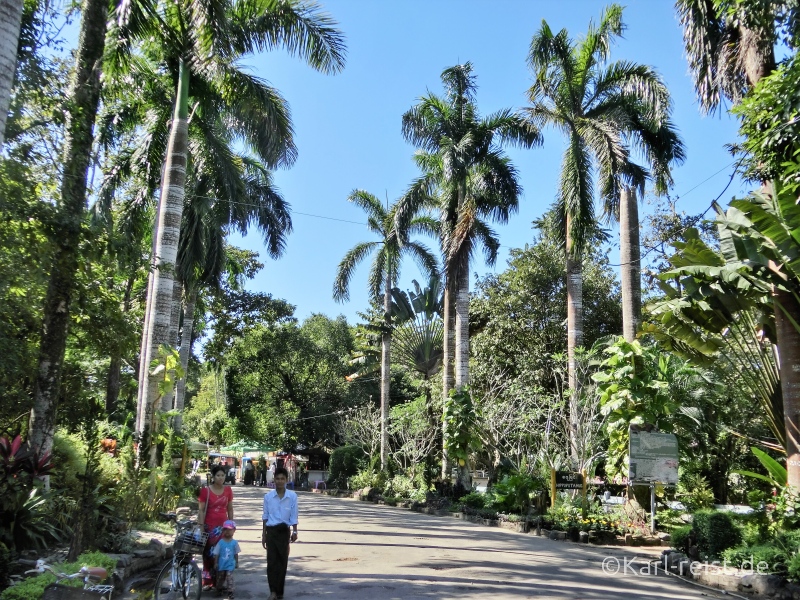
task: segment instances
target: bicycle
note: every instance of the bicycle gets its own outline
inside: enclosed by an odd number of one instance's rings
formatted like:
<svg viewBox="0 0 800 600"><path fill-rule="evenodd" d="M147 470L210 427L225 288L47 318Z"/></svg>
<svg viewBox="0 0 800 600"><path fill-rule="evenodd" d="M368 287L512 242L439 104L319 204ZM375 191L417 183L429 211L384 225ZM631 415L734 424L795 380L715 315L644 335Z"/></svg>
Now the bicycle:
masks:
<svg viewBox="0 0 800 600"><path fill-rule="evenodd" d="M202 592L202 571L195 561L194 556L203 552L208 536L195 522L188 520L178 522L176 513L160 513L161 517L174 522L176 529L176 536L173 546L173 557L162 569L157 578L154 589L154 600L194 599L199 600Z"/></svg>
<svg viewBox="0 0 800 600"><path fill-rule="evenodd" d="M110 600L114 590L114 585L98 583L108 578L108 572L105 568L84 566L76 573L69 575L58 571L52 566L47 564L42 560L32 561L18 560L21 565L35 565L34 569L25 571L26 574L51 572L56 578L56 582L46 586L41 600ZM66 580L73 580L83 578L83 587L79 587L61 584L60 582Z"/></svg>

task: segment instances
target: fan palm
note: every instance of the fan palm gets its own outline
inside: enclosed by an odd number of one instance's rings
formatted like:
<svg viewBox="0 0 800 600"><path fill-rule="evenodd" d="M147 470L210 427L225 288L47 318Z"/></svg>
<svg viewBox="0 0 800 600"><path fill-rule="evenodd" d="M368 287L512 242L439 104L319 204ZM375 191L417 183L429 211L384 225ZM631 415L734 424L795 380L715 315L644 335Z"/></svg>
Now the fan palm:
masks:
<svg viewBox="0 0 800 600"><path fill-rule="evenodd" d="M603 13L597 27L592 22L585 37L578 42L571 40L566 29L553 33L546 21L532 38L528 60L536 79L529 91L528 116L537 127L554 126L565 134L568 143L563 157L555 210L561 241L566 251L568 310L568 381L572 399L570 406L572 428L577 427L577 398L579 385L574 352L583 342L582 265L583 253L597 229L593 179L596 174L600 194L607 216L623 213L621 230L632 232L636 206L635 190L642 188L646 179L652 175L659 189L664 189L669 181L669 163L682 157L682 147L669 120L670 100L664 83L650 67L623 61L607 64L611 43L623 32L622 8L612 4ZM652 173L630 161L630 144L642 151L652 169ZM626 261L631 268L629 282L638 279L638 259L629 253ZM574 458L579 453L573 438L571 453ZM624 210L620 211L621 195L625 201ZM628 301L635 297L635 290L630 290Z"/></svg>
<svg viewBox="0 0 800 600"><path fill-rule="evenodd" d="M240 69L239 59L251 52L282 48L305 59L313 68L326 72L337 72L343 65L343 41L333 22L318 11L316 5L291 1L255 0L224 0L212 3L200 3L187 0L165 3L142 0L129 0L119 5L110 36L112 43L107 65L111 74L122 75L135 56L134 44L138 44L142 54L153 58L172 78L176 92L164 167L153 254L154 258L147 304L142 346L136 434L146 434L154 401L158 394L157 383L149 377L149 366L161 345L170 343L169 335L174 271L180 234L179 226L184 202L188 145L189 97L193 104L193 114L201 109L210 122L220 119L237 132L237 137L268 167L292 164L296 154L287 107L277 91Z"/></svg>
<svg viewBox="0 0 800 600"><path fill-rule="evenodd" d="M460 389L468 383L469 337L468 320L469 298L469 264L476 250L482 246L486 261L491 265L496 260L499 242L487 219L504 224L517 208L521 191L516 170L502 151L501 144L514 144L527 148L541 142L538 130L518 114L506 109L481 119L475 104L476 82L471 63L467 62L444 70L441 77L445 90L445 97L429 94L403 115L403 136L417 147L416 162L424 173L411 187L401 201L398 212L401 222L421 207L438 210L440 214L440 242L443 255L444 289L444 329L443 396L447 397L452 388ZM449 467L445 456L442 472L446 475Z"/></svg>
<svg viewBox="0 0 800 600"><path fill-rule="evenodd" d="M393 282L399 278L401 262L404 255L409 255L415 260L422 271L432 276L438 269L437 260L423 244L409 240L407 236L414 233L435 233L435 225L429 217L418 216L408 220L403 229L399 229L394 208L384 207L377 197L363 190L353 190L348 199L366 212L368 229L379 237L379 241L363 242L358 244L349 251L339 264L333 286L333 296L336 301L349 301L349 286L356 267L368 256L374 253L368 279L370 296L377 301L383 291L384 307L384 328L382 332L381 377L381 467L385 469L388 453L388 421L391 348L391 293Z"/></svg>

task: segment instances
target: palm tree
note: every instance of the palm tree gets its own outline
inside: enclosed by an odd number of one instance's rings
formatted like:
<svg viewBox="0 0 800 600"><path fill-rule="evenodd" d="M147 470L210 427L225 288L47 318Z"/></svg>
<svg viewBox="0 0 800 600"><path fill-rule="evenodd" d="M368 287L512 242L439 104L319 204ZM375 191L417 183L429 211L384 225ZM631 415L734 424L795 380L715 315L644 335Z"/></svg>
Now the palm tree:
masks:
<svg viewBox="0 0 800 600"><path fill-rule="evenodd" d="M703 112L712 113L718 109L722 101L726 98L735 104L765 76L775 69L774 46L778 38L775 24L778 20L780 6L774 3L750 2L740 10L730 11L721 3L704 0L676 0L675 4L683 31L684 45L698 100Z"/></svg>
<svg viewBox="0 0 800 600"><path fill-rule="evenodd" d="M58 239L54 249L45 304L33 404L29 424L29 441L34 449L41 454L51 450L56 422L56 403L58 398L70 316L70 305L74 290L86 203L87 174L93 142L93 130L97 113L101 86L99 73L105 46L106 21L108 3L103 0L84 0L81 9L82 16L77 50L75 56L76 67L69 88L64 130L63 157L60 196L56 216L52 224L58 231Z"/></svg>
<svg viewBox="0 0 800 600"><path fill-rule="evenodd" d="M515 169L499 149L502 143L515 143L528 148L539 141L538 132L518 115L506 109L481 120L474 103L476 86L471 63L466 63L445 70L441 77L446 89L446 97L426 96L403 116L403 133L407 140L421 148L415 158L425 174L412 188L407 196L411 202L438 208L442 213L440 234L445 263L445 322L454 320L456 324L447 335L446 344L454 339L455 352L445 352L445 368L459 389L468 382L468 332L469 262L476 248L483 242L490 263L494 260L497 244L492 231L482 219L489 217L503 224L516 208L520 190ZM454 365L447 367L448 358L455 358Z"/></svg>
<svg viewBox="0 0 800 600"><path fill-rule="evenodd" d="M270 0L224 0L214 3L199 3L186 0L165 4L131 0L121 5L111 34L114 44L109 67L122 73L134 57L133 44L139 42L144 55L153 57L173 78L175 92L173 113L161 184L161 196L154 234L153 263L146 309L140 367L140 381L136 431L139 436L146 436L155 399L158 395L157 382L149 377L149 366L162 344L169 344L174 268L177 256L181 217L184 204L188 142L189 96L193 103L193 114L202 111L212 122L216 116L239 130L240 138L268 168L292 164L296 154L287 107L277 91L241 69L239 60L249 53L280 47L305 59L313 68L329 73L341 70L344 60L344 43L332 19L318 11L316 5L290 1L276 3Z"/></svg>
<svg viewBox="0 0 800 600"><path fill-rule="evenodd" d="M399 278L401 261L406 254L414 258L421 270L432 276L438 269L437 261L425 245L407 239L408 234L436 232L433 223L428 217L416 217L408 221L405 229L399 229L395 217L395 208L384 207L377 197L363 190L354 190L347 199L366 211L368 229L379 237L379 241L359 243L348 252L339 264L333 286L333 296L336 301L349 301L349 286L354 272L359 263L369 255L375 253L369 275L369 291L372 298L377 300L383 290L384 306L384 328L382 332L381 379L381 469L386 468L388 452L388 423L391 345L391 292L393 283Z"/></svg>
<svg viewBox="0 0 800 600"><path fill-rule="evenodd" d="M772 72L776 67L774 49L781 27L792 27L797 15L795 7L787 10L778 3L749 2L739 10L729 10L725 4L699 0L677 0L676 4L684 34L684 39L689 65L695 81L695 89L702 109L706 112L714 112L725 98L736 104L764 77ZM800 370L796 367L800 359L797 350L800 346L800 299L783 285L770 285L774 310L784 417L785 422L788 480L790 485L800 488L800 434L797 423L800 412ZM779 207L775 212L779 215L776 226L779 232L788 219L781 196L785 192L773 189L767 182L762 182L762 197ZM754 230L766 223L755 223Z"/></svg>
<svg viewBox="0 0 800 600"><path fill-rule="evenodd" d="M179 352L184 376L177 381L173 406L166 406L179 412L174 425L180 430L180 414L184 406L185 382L191 348L193 322L198 293L201 287L220 287L222 278L226 274L235 281L240 274L237 265L232 262L225 240L228 231L235 228L244 236L253 224L261 233L269 255L276 260L285 251L286 239L292 228L289 206L274 185L271 173L255 160L239 155L244 188L243 193L232 198L220 193L212 183L215 179L213 173L195 175L189 189L189 202L183 218L181 240L178 256L177 280L183 290L184 303ZM235 288L240 282L233 281ZM205 167L214 168L209 163Z"/></svg>
<svg viewBox="0 0 800 600"><path fill-rule="evenodd" d="M396 363L421 377L425 395L429 422L434 426L437 421L434 415L430 383L431 379L441 370L444 350L443 297L443 287L439 276L430 278L428 286L423 289L416 280L412 280L415 289L406 293L396 288L392 291L394 302L393 314L399 323L393 333L393 346L395 350Z"/></svg>
<svg viewBox="0 0 800 600"><path fill-rule="evenodd" d="M403 115L403 136L419 148L415 159L424 173L411 187L401 202L398 215L401 222L423 205L440 211L440 241L443 255L444 289L444 330L443 397L447 398L452 388L460 389L468 383L469 337L468 320L469 296L469 264L476 250L482 245L487 262L492 265L496 259L499 243L486 218L503 224L517 208L520 189L516 170L501 150L501 144L509 143L528 148L541 141L538 130L521 116L507 108L482 119L475 105L476 84L471 64L467 62L444 70L441 76L445 89L445 97L429 94ZM449 467L445 453L443 460L443 478L448 476ZM468 469L464 468L461 477L469 479Z"/></svg>
<svg viewBox="0 0 800 600"><path fill-rule="evenodd" d="M527 110L530 119L537 127L552 125L564 132L567 139L567 148L563 157L556 208L561 240L566 252L568 311L568 382L571 395L570 420L572 429L578 426L577 401L579 387L574 350L583 343L582 256L597 226L594 205L593 177L596 173L601 196L607 215L614 215L619 209L621 193L625 190L621 229L631 233L636 223L634 190L642 188L647 177L652 175L661 190L669 180L668 164L682 156L682 148L669 120L670 100L664 83L650 67L622 61L607 64L611 42L624 31L621 6L611 5L603 12L599 25L590 24L587 34L580 42L573 42L564 28L555 35L545 21L533 37L528 58L535 80L529 91L530 106ZM629 143L640 149L654 170L652 174L631 162L629 155ZM626 256L630 268L628 278L633 289L638 273L638 261L635 254ZM571 442L571 456L578 457L575 438ZM630 235L625 245L638 238L638 222L636 235Z"/></svg>
<svg viewBox="0 0 800 600"><path fill-rule="evenodd" d="M17 51L24 4L23 0L0 0L0 150L3 146L7 114L10 104L12 85L17 62Z"/></svg>

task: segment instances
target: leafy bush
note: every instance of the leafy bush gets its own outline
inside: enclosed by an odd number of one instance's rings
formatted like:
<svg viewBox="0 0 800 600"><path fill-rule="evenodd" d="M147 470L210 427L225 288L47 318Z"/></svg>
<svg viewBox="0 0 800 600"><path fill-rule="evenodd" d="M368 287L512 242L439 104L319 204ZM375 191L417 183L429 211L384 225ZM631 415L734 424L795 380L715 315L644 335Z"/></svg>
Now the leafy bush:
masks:
<svg viewBox="0 0 800 600"><path fill-rule="evenodd" d="M742 533L728 512L710 510L702 510L694 513L692 523L697 539L698 551L709 557L719 557L724 550L740 545L742 541Z"/></svg>
<svg viewBox="0 0 800 600"><path fill-rule="evenodd" d="M358 473L364 453L359 446L351 445L338 447L330 454L330 474L327 483L328 486L344 489L347 489L347 480Z"/></svg>
<svg viewBox="0 0 800 600"><path fill-rule="evenodd" d="M769 535L768 527L769 523L768 519L764 510L758 510L748 514L740 515L732 515L732 517L739 526L742 533L742 543L752 546L763 543L768 539Z"/></svg>
<svg viewBox="0 0 800 600"><path fill-rule="evenodd" d="M56 581L55 576L48 572L26 579L20 583L4 590L0 595L0 600L39 600L42 596L45 588ZM100 552L87 552L80 555L76 562L53 565L56 570L69 574L75 573L82 567L86 565L103 567L111 573L116 566L117 561ZM71 581L63 580L61 584L80 587L83 583L81 579Z"/></svg>
<svg viewBox="0 0 800 600"><path fill-rule="evenodd" d="M356 474L349 478L348 482L349 488L355 490L367 488L378 488L382 489L386 484L388 477L386 472L378 471L377 472L370 468L366 468L361 470Z"/></svg>
<svg viewBox="0 0 800 600"><path fill-rule="evenodd" d="M480 492L474 491L460 498L459 502L468 507L473 508L485 508L487 503L487 499L486 495Z"/></svg>
<svg viewBox="0 0 800 600"><path fill-rule="evenodd" d="M670 536L672 547L679 551L686 553L689 549L690 541L693 529L691 525L684 525L686 526L677 527L672 530Z"/></svg>
<svg viewBox="0 0 800 600"><path fill-rule="evenodd" d="M386 483L383 489L383 498L395 496L402 499L407 499L417 501L425 501L426 491L423 487L424 485L421 481L417 481L405 475L396 475Z"/></svg>
<svg viewBox="0 0 800 600"><path fill-rule="evenodd" d="M680 478L677 488L677 496L687 509L691 512L713 507L714 497L713 492L706 478L701 475L687 471L681 471Z"/></svg>
<svg viewBox="0 0 800 600"><path fill-rule="evenodd" d="M796 553L791 556L788 562L787 567L787 573L788 577L795 581L800 580L800 553Z"/></svg>
<svg viewBox="0 0 800 600"><path fill-rule="evenodd" d="M728 549L722 552L722 557L730 566L752 570L758 570L758 566L761 562L766 563L767 567L766 571L762 570L760 571L778 574L786 574L788 569L789 557L784 549L778 546L769 543L751 546L744 544Z"/></svg>
<svg viewBox="0 0 800 600"><path fill-rule="evenodd" d="M516 472L515 474L505 477L491 489L492 499L492 503L500 509L509 512L517 512L521 514L527 514L530 508L532 497L536 491L541 490L541 483L525 473Z"/></svg>
<svg viewBox="0 0 800 600"><path fill-rule="evenodd" d="M656 514L656 521L660 530L670 532L677 528L682 527L686 524L681 517L684 514L683 511L667 508L666 509L658 510Z"/></svg>

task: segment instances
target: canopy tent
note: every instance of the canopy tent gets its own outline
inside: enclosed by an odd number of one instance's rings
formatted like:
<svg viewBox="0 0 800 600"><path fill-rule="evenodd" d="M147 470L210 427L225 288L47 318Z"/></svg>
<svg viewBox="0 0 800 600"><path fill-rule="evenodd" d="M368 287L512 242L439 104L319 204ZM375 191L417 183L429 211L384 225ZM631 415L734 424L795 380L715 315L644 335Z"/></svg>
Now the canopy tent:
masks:
<svg viewBox="0 0 800 600"><path fill-rule="evenodd" d="M264 444L245 440L241 440L233 444L220 449L221 452L244 453L252 452L265 453L275 451L275 448Z"/></svg>

